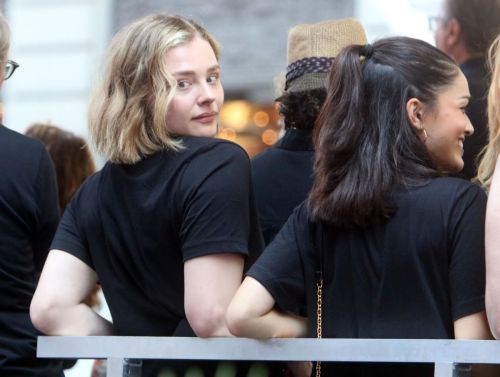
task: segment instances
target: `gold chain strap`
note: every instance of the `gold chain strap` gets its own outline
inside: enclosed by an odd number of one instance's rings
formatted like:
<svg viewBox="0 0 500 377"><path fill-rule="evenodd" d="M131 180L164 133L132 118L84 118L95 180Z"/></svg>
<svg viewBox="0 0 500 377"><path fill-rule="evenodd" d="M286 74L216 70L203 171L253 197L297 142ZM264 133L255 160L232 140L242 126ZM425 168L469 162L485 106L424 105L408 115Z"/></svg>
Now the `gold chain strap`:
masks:
<svg viewBox="0 0 500 377"><path fill-rule="evenodd" d="M322 338L322 296L323 280L320 280L320 282L316 284L317 288L317 338L320 339ZM317 360L316 365L316 377L321 377L321 362Z"/></svg>

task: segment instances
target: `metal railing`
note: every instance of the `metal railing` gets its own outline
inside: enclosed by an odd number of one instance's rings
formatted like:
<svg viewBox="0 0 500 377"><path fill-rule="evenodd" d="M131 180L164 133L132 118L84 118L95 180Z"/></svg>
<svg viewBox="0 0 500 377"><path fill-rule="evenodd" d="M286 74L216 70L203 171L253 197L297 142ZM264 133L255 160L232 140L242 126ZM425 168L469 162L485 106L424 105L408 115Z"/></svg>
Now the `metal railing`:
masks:
<svg viewBox="0 0 500 377"><path fill-rule="evenodd" d="M434 340L412 339L276 339L259 340L242 338L202 338L102 336L80 337L56 337L42 336L38 338L37 356L41 358L96 359L107 359L107 377L137 376L134 360L151 359L220 360L300 361L311 360L326 361L435 363L435 377L468 376L469 364L500 364L500 342L480 340Z"/></svg>

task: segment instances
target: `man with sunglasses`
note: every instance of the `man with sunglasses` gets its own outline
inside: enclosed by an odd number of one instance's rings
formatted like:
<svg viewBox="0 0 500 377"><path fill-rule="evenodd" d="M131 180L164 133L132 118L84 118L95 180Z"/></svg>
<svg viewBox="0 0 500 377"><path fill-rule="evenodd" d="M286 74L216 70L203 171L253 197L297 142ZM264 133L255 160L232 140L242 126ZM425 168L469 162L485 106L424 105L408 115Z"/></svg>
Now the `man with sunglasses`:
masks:
<svg viewBox="0 0 500 377"><path fill-rule="evenodd" d="M29 138L11 130L0 124L0 376L19 377L63 377L61 362L45 359L36 359L37 336L41 334L33 327L29 315L29 306L54 233L59 219L58 198L54 169L47 151L39 141ZM13 61L7 59L10 42L10 30L4 18L0 13L0 67L4 67L4 72L0 76L0 88L6 79L10 78L19 65Z"/></svg>
<svg viewBox="0 0 500 377"><path fill-rule="evenodd" d="M488 134L487 129L486 96L489 85L489 78L486 63L488 48L500 31L500 0L442 0L440 15L429 18L429 27L434 33L436 46L456 60L467 79L471 96L466 112L475 130L473 135L467 138L464 143L464 168L461 173L462 178L470 179L476 176L478 164L477 157L487 142Z"/></svg>

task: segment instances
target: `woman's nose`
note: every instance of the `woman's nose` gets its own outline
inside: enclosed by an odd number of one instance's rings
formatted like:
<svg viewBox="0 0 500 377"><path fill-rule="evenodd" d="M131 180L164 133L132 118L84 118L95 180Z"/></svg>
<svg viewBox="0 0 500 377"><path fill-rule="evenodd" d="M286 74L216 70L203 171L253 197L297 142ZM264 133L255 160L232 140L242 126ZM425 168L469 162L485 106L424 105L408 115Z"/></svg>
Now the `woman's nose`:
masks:
<svg viewBox="0 0 500 377"><path fill-rule="evenodd" d="M470 120L468 120L467 123L466 127L465 132L467 136L471 136L474 132L474 128Z"/></svg>
<svg viewBox="0 0 500 377"><path fill-rule="evenodd" d="M205 83L201 85L201 87L199 95L198 100L200 104L212 103L215 99L215 88L214 88L207 83Z"/></svg>

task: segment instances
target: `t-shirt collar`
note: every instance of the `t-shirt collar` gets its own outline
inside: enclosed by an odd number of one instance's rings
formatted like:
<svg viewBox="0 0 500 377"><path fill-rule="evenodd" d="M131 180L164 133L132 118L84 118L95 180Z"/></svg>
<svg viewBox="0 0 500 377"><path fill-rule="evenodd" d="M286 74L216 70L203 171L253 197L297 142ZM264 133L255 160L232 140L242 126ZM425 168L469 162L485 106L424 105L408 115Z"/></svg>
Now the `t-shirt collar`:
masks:
<svg viewBox="0 0 500 377"><path fill-rule="evenodd" d="M276 143L276 147L279 148L291 150L313 151L312 130L308 129L300 129L290 128L286 129L285 133L281 139Z"/></svg>

